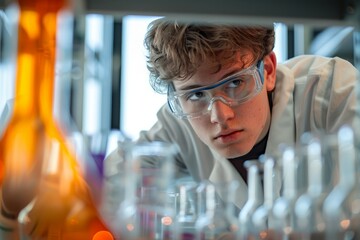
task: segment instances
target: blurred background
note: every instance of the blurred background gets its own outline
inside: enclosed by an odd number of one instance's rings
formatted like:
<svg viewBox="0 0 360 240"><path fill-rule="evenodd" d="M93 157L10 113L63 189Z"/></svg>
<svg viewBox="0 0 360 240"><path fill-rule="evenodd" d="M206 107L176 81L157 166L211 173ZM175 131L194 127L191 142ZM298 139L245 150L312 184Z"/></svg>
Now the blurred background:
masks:
<svg viewBox="0 0 360 240"><path fill-rule="evenodd" d="M357 35L357 30L359 19L357 1L327 1L325 5L320 1L306 1L289 3L282 1L275 1L270 4L263 0L245 4L229 0L219 5L214 0L210 3L201 1L195 4L188 1L177 2L172 5L163 1L136 1L128 2L87 0L83 7L85 18L77 22L73 39L75 48L74 58L78 61L79 66L74 65L72 69L71 95L69 101L69 105L71 116L77 128L84 133L89 134L115 129L119 129L131 138L136 139L139 132L152 126L156 119L156 112L160 106L166 102L166 96L160 95L154 92L149 85L143 41L147 26L153 19L166 15L172 15L186 19L220 21L239 23L247 22L276 23L276 39L275 50L279 63L299 54L317 54L330 57L337 56L344 58L355 64L358 57L356 51L360 48ZM13 23L4 0L0 1L0 130L4 128L11 107L14 90L13 74L14 70L12 59L5 53L16 45L6 41L15 34L11 27ZM81 72L82 63L85 65ZM77 43L80 47L76 49Z"/></svg>

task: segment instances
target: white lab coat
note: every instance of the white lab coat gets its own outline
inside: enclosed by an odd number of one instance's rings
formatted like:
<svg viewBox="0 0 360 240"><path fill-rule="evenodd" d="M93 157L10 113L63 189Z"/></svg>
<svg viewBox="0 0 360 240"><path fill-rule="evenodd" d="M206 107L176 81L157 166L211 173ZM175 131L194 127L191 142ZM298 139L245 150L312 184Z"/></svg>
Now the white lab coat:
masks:
<svg viewBox="0 0 360 240"><path fill-rule="evenodd" d="M359 114L359 107L356 102L356 94L357 70L350 63L339 58L329 58L304 55L291 59L282 64L277 64L277 74L276 85L273 95L273 104L270 130L266 148L266 154L277 156L279 145L283 143L297 143L304 132L310 132L326 134L334 133L344 124L349 124L356 128L360 127ZM178 175L189 174L196 180L208 179L214 182L220 182L232 180L237 180L240 184L236 199L236 205L241 208L247 200L247 185L230 162L203 143L197 136L187 120L179 119L173 116L165 104L157 113L158 121L150 130L141 132L139 141L152 141L156 140L176 143L179 147L180 152L176 159L177 171ZM110 158L117 158L116 153L111 154ZM280 189L280 183L277 188Z"/></svg>

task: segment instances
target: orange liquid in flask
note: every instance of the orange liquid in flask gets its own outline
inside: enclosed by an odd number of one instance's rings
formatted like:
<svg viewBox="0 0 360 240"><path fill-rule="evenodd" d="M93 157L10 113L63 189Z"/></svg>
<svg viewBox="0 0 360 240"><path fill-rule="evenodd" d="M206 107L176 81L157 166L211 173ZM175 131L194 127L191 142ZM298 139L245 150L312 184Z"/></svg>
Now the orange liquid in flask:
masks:
<svg viewBox="0 0 360 240"><path fill-rule="evenodd" d="M2 184L2 196L8 212L23 215L19 234L24 234L31 239L57 239L72 240L113 239L112 235L102 221L92 200L89 188L83 177L76 158L75 150L69 145L64 133L59 124L53 115L53 108L55 73L56 45L57 34L63 34L57 31L59 13L68 7L68 2L64 0L18 0L19 10L16 81L15 99L13 113L0 141L0 180Z"/></svg>

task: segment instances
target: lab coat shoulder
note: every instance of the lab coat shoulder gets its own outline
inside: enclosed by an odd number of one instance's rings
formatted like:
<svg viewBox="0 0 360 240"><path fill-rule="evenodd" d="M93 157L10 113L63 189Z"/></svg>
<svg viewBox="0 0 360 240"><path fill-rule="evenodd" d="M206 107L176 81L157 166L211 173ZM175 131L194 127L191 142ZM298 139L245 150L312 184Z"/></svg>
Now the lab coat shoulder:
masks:
<svg viewBox="0 0 360 240"><path fill-rule="evenodd" d="M298 137L305 131L317 132L321 132L325 134L331 134L336 132L339 128L345 124L350 125L355 128L359 120L356 114L357 104L356 87L358 76L358 70L349 62L343 59L337 57L331 58L318 56L307 55L298 57L288 60L284 65L290 69L293 74L294 80L294 108L296 125L296 133Z"/></svg>
<svg viewBox="0 0 360 240"><path fill-rule="evenodd" d="M359 113L357 113L356 84L358 77L358 70L349 62L339 58L330 58L318 56L305 55L293 58L283 63L278 64L275 90L272 95L273 105L272 110L271 123L266 150L266 154L274 157L280 159L281 150L280 146L284 144L289 145L293 145L299 142L304 133L311 132L318 136L322 136L335 133L342 126L346 124L350 125L354 128L355 132L359 133ZM280 178L277 178L276 188L280 189L281 183Z"/></svg>
<svg viewBox="0 0 360 240"><path fill-rule="evenodd" d="M278 64L277 71L276 85L273 94L273 103L271 124L267 148L269 154L277 151L280 144L287 143L294 143L300 141L301 136L306 132L311 132L320 135L336 133L339 128L346 124L350 125L358 132L360 126L356 92L356 87L359 71L349 62L340 58L332 58L309 55L298 56L283 63Z"/></svg>

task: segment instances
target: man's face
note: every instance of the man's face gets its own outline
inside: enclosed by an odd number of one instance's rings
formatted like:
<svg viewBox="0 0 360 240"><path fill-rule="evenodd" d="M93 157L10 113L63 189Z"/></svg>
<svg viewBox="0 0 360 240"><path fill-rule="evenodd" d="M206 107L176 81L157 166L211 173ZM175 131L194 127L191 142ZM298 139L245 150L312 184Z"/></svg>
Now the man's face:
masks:
<svg viewBox="0 0 360 240"><path fill-rule="evenodd" d="M275 80L268 74L269 66L275 67L274 58L276 62L275 56L272 58L267 56L264 59L265 68L264 73L264 85L260 93L253 97L249 100L237 106L230 106L219 100L214 102L209 113L197 118L188 119L191 125L201 140L210 147L226 158L235 158L247 154L253 147L257 143L266 135L270 125L270 110L267 92L273 89ZM214 84L225 77L237 72L245 67L249 67L249 65L244 65L244 61L239 61L227 68L223 68L218 72L214 73L213 69L204 63L193 76L187 81L174 81L175 89L182 89L194 86L199 87ZM269 82L267 78L272 78Z"/></svg>

